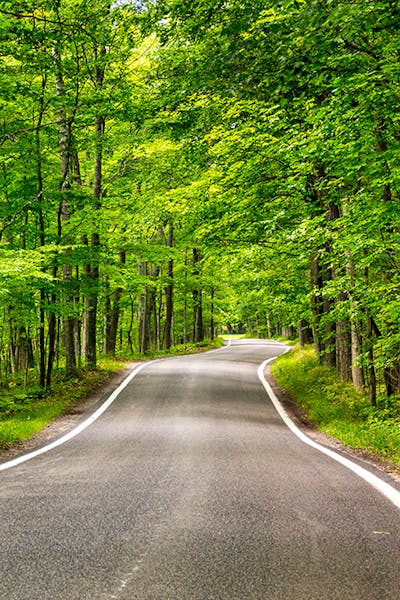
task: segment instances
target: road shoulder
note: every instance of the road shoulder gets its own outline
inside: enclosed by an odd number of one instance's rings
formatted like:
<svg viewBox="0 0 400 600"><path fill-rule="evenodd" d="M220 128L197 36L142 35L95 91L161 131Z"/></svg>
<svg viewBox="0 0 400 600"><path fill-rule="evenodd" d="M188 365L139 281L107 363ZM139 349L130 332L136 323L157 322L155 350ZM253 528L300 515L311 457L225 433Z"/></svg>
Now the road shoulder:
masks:
<svg viewBox="0 0 400 600"><path fill-rule="evenodd" d="M137 366L142 363L139 360L128 364L122 369L112 374L101 384L94 390L74 403L67 412L57 418L29 439L0 450L0 463L8 461L38 449L52 442L73 429L83 421L103 403L131 372Z"/></svg>
<svg viewBox="0 0 400 600"><path fill-rule="evenodd" d="M271 373L271 365L267 365L264 374L272 389L287 413L298 428L311 439L320 444L357 462L365 468L378 469L384 478L398 489L400 489L400 469L392 462L381 457L381 456L372 454L365 450L353 448L342 443L316 428L314 424L310 421L302 407L297 404L290 395L276 380Z"/></svg>

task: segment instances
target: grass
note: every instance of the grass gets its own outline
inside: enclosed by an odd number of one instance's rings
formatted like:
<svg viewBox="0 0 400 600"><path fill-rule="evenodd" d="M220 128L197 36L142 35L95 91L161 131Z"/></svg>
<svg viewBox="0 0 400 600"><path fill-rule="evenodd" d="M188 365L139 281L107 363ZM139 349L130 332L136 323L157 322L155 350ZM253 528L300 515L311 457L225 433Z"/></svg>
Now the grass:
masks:
<svg viewBox="0 0 400 600"><path fill-rule="evenodd" d="M243 335L245 334L223 334L221 337L226 340L231 339L241 339L247 336Z"/></svg>
<svg viewBox="0 0 400 600"><path fill-rule="evenodd" d="M98 362L98 369L94 371L84 370L80 372L78 377L67 380L59 373L54 375L51 392L46 394L40 387L32 385L27 387L16 384L0 391L0 448L6 448L29 438L42 429L52 421L69 410L75 402L86 397L90 393L102 387L113 373L123 369L127 361L142 360L159 357L195 353L222 346L225 342L218 338L212 341L206 340L198 344L190 344L175 346L169 349L143 355L134 355L127 358L115 359L102 357Z"/></svg>
<svg viewBox="0 0 400 600"><path fill-rule="evenodd" d="M274 340L279 341L286 344L286 345L293 346L297 345L298 343L298 339L290 339L286 337L277 335L274 335L273 338Z"/></svg>
<svg viewBox="0 0 400 600"><path fill-rule="evenodd" d="M158 350L146 353L145 357L142 355L137 354L133 355L133 358L139 360L143 360L143 358L156 358L170 356L174 356L186 354L193 354L224 346L224 339L219 337L213 340L207 339L197 343L189 343L171 346L168 350Z"/></svg>
<svg viewBox="0 0 400 600"><path fill-rule="evenodd" d="M277 380L290 394L295 401L303 407L309 418L318 428L343 443L357 449L363 450L391 461L400 467L400 399L381 399L378 407L371 407L365 391L355 391L351 383L340 382L335 370L321 365L317 362L313 348L309 346L303 348L296 346L292 351L281 356L273 363L272 373Z"/></svg>
<svg viewBox="0 0 400 600"><path fill-rule="evenodd" d="M104 384L112 373L122 369L125 365L125 361L106 358L102 358L99 362L98 370L94 371L83 370L78 377L66 380L59 374L54 376L51 392L47 393L37 386L22 387L17 385L6 390L0 390L0 448L8 447L31 437L53 420L67 411L78 400L85 397L91 392L97 389Z"/></svg>

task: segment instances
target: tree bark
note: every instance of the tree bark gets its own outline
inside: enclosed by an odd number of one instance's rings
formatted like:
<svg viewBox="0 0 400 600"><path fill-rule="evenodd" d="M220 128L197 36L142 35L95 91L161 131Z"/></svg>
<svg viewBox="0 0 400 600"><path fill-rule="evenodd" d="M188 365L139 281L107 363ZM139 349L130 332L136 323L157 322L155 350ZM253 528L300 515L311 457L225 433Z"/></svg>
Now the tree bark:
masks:
<svg viewBox="0 0 400 600"><path fill-rule="evenodd" d="M318 257L314 254L311 258L310 266L311 284L313 291L311 303L313 318L313 326L312 324L314 345L318 362L322 362L322 354L324 347L321 337L321 317L324 311L321 295L322 289L322 278L319 265Z"/></svg>
<svg viewBox="0 0 400 600"><path fill-rule="evenodd" d="M353 316L350 323L351 362L351 376L353 383L354 389L363 389L365 385L364 375L362 370L358 363L360 357L362 352L361 345L361 341L357 326L359 325ZM347 260L346 269L346 274L349 279L350 290L351 290L349 295L352 308L354 309L353 293L355 274L355 270L353 262L352 262L349 249L345 252Z"/></svg>
<svg viewBox="0 0 400 600"><path fill-rule="evenodd" d="M193 274L197 281L195 286L192 291L194 316L193 329L193 340L196 344L204 339L203 317L202 300L202 291L199 278L200 274L199 268L199 264L201 260L201 252L195 248L193 250Z"/></svg>
<svg viewBox="0 0 400 600"><path fill-rule="evenodd" d="M351 381L352 377L351 343L351 329L349 321L341 318L337 323L336 328L336 363L339 376L342 381Z"/></svg>
<svg viewBox="0 0 400 600"><path fill-rule="evenodd" d="M311 344L313 340L313 334L309 324L307 320L303 319L301 319L298 323L298 332L299 342L300 346L303 346L307 344Z"/></svg>
<svg viewBox="0 0 400 600"><path fill-rule="evenodd" d="M184 272L184 295L183 318L183 344L186 345L188 341L188 325L187 321L188 321L187 317L188 309L187 311L188 301L188 250L189 249L185 248Z"/></svg>
<svg viewBox="0 0 400 600"><path fill-rule="evenodd" d="M356 325L353 322L351 325L351 353L352 363L351 367L353 384L355 389L363 389L365 385L364 377L363 372L358 363L359 358L361 354L361 342Z"/></svg>
<svg viewBox="0 0 400 600"><path fill-rule="evenodd" d="M213 286L211 289L211 305L210 310L211 314L210 319L210 339L214 341L215 335L215 328L214 307L215 289Z"/></svg>
<svg viewBox="0 0 400 600"><path fill-rule="evenodd" d="M116 353L117 338L119 321L120 317L120 301L123 291L122 287L117 287L114 293L112 305L110 315L109 328L109 332L107 344L107 353L114 356ZM123 249L120 253L120 264L122 268L126 263L126 254Z"/></svg>
<svg viewBox="0 0 400 600"><path fill-rule="evenodd" d="M149 341L150 337L149 332L148 307L148 303L147 282L145 282L143 291L140 294L138 312L138 320L139 324L138 331L138 349L141 354L145 354L149 347ZM140 276L147 278L147 263L139 260L138 265L138 272Z"/></svg>
<svg viewBox="0 0 400 600"><path fill-rule="evenodd" d="M373 319L369 314L367 317L367 343L368 365L369 387L369 398L371 406L376 406L377 402L377 389L376 374L374 360L374 346L373 342L374 338L374 334Z"/></svg>
<svg viewBox="0 0 400 600"><path fill-rule="evenodd" d="M43 181L41 143L40 134L44 111L44 96L47 78L42 74L41 93L39 99L39 113L35 133L36 155L37 193L40 247L45 245L45 227L43 211L44 190ZM39 384L42 388L46 387L46 381L51 379L51 371L46 380L46 355L45 332L45 304L46 296L44 288L41 286L40 293L39 322Z"/></svg>
<svg viewBox="0 0 400 600"><path fill-rule="evenodd" d="M58 229L59 239L61 236L62 224L70 222L70 210L68 194L70 188L69 169L71 154L71 125L68 121L64 104L59 110L58 123L59 144L60 152L60 163L61 177L59 187L61 194L61 199L58 214ZM64 318L64 342L66 358L66 365L65 369L67 377L75 375L77 370L76 365L76 361L74 337L74 317L67 314ZM59 51L55 46L52 51L56 74L55 86L57 95L60 99L64 99L64 86L61 59ZM72 280L72 267L65 261L63 268L63 279L65 284L67 312L70 310L73 303ZM69 251L65 251L66 256Z"/></svg>
<svg viewBox="0 0 400 600"><path fill-rule="evenodd" d="M86 275L90 281L89 292L85 299L84 326L85 335L84 340L84 353L86 366L92 369L97 369L97 318L99 273L98 252L100 244L100 236L98 231L94 231L91 235L91 247L94 251L92 256L91 263L86 265ZM105 116L99 113L95 117L95 142L93 192L94 208L96 211L101 208L102 188L103 139L105 130ZM101 45L98 56L95 48L96 67L95 76L97 91L103 88L105 71L101 59L106 53L106 47Z"/></svg>
<svg viewBox="0 0 400 600"><path fill-rule="evenodd" d="M165 287L165 301L166 309L164 331L164 348L167 349L171 347L172 343L172 332L173 310L173 287L174 265L173 260L171 257L168 261L167 270L167 284ZM170 221L168 234L167 245L169 248L173 248L173 223Z"/></svg>

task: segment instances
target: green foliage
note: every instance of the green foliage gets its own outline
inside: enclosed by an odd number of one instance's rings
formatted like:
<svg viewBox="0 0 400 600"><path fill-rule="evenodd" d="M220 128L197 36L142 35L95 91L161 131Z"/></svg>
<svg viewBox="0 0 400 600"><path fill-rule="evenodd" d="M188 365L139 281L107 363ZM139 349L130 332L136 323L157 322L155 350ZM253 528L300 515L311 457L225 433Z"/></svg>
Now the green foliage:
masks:
<svg viewBox="0 0 400 600"><path fill-rule="evenodd" d="M6 384L22 378L28 386L38 363L42 388L44 371L67 368L73 350L61 341L70 324L74 331L77 368L82 365L83 321L94 314L97 351L125 355L192 343L201 306L204 338L225 328L246 329L251 335L270 336L290 331L293 338L299 325L312 330L321 362L335 359L342 378L349 378L350 366L338 364L345 344L339 333L358 335L357 362L371 391L376 374L379 390L385 380L387 397L400 396L400 323L399 116L398 11L395 2L326 2L233 0L129 2L66 0L16 3L4 0L0 11L0 377ZM101 189L94 190L94 172L101 172Z"/></svg>
<svg viewBox="0 0 400 600"><path fill-rule="evenodd" d="M319 364L312 347L301 348L297 346L290 352L280 357L273 363L272 372L280 384L289 391L291 397L303 407L310 420L323 431L347 445L373 453L376 453L400 465L400 402L394 399L390 402L381 401L382 405L377 408L372 407L365 392L355 391L351 384L340 382L335 370Z"/></svg>

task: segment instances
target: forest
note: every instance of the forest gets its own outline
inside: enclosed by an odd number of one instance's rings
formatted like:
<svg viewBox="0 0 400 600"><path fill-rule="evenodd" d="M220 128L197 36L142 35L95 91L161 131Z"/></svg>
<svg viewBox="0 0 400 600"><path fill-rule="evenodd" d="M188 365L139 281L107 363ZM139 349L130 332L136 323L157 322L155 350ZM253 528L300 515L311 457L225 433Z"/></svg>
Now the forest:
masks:
<svg viewBox="0 0 400 600"><path fill-rule="evenodd" d="M284 336L313 344L320 362L336 369L341 379L368 391L371 404L400 395L400 213L399 206L400 124L400 7L396 0L366 0L350 3L343 0L116 0L1 0L0 19L0 385L5 388L18 377L49 390L55 371L71 378L82 369L96 369L99 355L124 356L214 338L220 333L243 331L255 337Z"/></svg>

